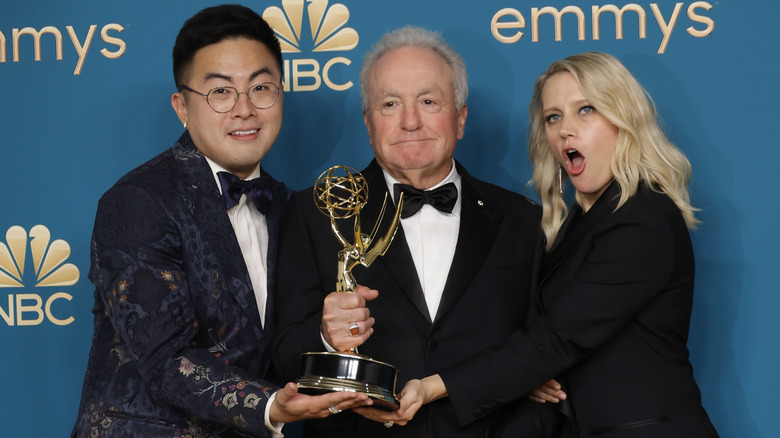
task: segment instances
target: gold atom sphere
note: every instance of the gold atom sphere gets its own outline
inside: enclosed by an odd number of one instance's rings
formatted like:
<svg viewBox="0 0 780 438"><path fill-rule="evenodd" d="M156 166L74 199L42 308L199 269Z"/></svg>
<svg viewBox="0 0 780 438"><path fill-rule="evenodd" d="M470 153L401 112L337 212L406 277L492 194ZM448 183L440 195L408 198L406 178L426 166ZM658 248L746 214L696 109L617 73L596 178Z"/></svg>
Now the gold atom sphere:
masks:
<svg viewBox="0 0 780 438"><path fill-rule="evenodd" d="M345 219L357 215L367 202L368 194L367 182L359 172L347 166L336 165L331 167L321 174L315 183L313 193L315 203L322 213L335 219Z"/></svg>

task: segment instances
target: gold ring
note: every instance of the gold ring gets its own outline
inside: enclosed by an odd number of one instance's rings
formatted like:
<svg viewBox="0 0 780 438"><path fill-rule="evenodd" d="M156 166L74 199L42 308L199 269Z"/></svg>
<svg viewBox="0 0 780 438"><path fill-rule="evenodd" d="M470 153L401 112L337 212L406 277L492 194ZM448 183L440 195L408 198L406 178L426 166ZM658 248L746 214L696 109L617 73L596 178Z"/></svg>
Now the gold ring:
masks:
<svg viewBox="0 0 780 438"><path fill-rule="evenodd" d="M360 329L357 323L355 322L351 322L348 328L348 331L349 335L353 337L356 336L360 335Z"/></svg>

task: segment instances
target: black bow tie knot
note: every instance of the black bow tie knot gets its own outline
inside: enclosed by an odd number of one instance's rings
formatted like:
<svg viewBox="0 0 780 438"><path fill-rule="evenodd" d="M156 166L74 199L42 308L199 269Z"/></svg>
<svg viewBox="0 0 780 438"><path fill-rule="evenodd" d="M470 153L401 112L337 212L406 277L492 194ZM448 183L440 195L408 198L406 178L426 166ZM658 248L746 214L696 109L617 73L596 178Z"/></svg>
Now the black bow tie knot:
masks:
<svg viewBox="0 0 780 438"><path fill-rule="evenodd" d="M455 184L451 182L432 190L420 190L406 184L394 184L394 193L395 199L398 199L400 193L404 193L404 199L401 216L403 218L407 218L415 214L421 209L424 204L428 204L445 213L451 213L457 200L458 193Z"/></svg>
<svg viewBox="0 0 780 438"><path fill-rule="evenodd" d="M273 206L273 180L268 174L251 180L243 180L228 172L218 172L217 175L221 183L225 205L228 210L237 204L244 193L250 198L259 212L265 215L269 213Z"/></svg>

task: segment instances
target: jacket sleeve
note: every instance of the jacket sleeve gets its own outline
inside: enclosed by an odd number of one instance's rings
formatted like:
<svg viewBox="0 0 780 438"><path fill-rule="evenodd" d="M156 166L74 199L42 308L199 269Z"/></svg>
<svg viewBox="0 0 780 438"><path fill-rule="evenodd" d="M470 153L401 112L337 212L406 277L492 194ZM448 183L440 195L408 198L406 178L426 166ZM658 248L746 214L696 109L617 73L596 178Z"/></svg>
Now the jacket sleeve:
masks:
<svg viewBox="0 0 780 438"><path fill-rule="evenodd" d="M101 301L115 331L116 347L113 352L120 358L116 369L129 365L137 369L152 398L202 420L224 424L261 436L269 435L264 423L264 412L268 399L277 387L225 361L196 342L199 326L188 280L193 275L187 261L190 248L166 205L156 196L136 187L122 186L110 190L100 201L93 235L91 279L96 286L96 299Z"/></svg>
<svg viewBox="0 0 780 438"><path fill-rule="evenodd" d="M329 291L323 290L324 278L329 278L335 275L335 263L337 252L333 251L331 257L334 261L334 271L328 275L327 268L319 265L316 251L324 251L316 244L315 239L335 239L327 229L322 231L323 236L316 236L307 222L308 218L303 208L311 204L310 193L300 192L292 196L288 209L288 213L283 225L278 264L275 315L277 326L277 334L274 345L274 364L276 373L284 380L295 380L299 375L301 360L301 353L313 351L325 351L320 332L323 300ZM319 212L313 211L317 215L324 217Z"/></svg>
<svg viewBox="0 0 780 438"><path fill-rule="evenodd" d="M510 402L524 396L548 380L558 375L597 349L658 296L669 279L674 265L673 233L667 221L656 212L645 210L642 215L627 215L613 214L609 225L601 227L593 238L584 243L591 246L582 264L569 274L570 280L544 315L536 319L526 330L514 332L500 348L483 351L467 360L440 372L456 411L460 424L466 424L489 413ZM512 373L493 373L488 371L495 363L512 364Z"/></svg>

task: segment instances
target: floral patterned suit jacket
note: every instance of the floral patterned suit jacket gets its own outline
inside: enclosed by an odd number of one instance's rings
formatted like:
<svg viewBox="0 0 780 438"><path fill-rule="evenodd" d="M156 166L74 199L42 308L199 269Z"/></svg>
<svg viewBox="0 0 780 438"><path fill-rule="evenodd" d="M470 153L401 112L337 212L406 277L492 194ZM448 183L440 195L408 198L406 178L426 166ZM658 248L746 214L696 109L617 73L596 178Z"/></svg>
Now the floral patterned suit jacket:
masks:
<svg viewBox="0 0 780 438"><path fill-rule="evenodd" d="M262 327L247 269L211 169L186 132L173 147L122 177L100 200L92 238L90 279L95 284L94 332L77 421L73 433L73 437L191 437L265 436L264 411L268 398L277 387L263 379L269 368L273 302L268 301L266 324ZM268 265L268 299L272 299L279 222L291 191L278 182L274 190L274 211L266 216L269 236Z"/></svg>

